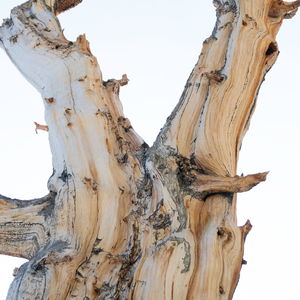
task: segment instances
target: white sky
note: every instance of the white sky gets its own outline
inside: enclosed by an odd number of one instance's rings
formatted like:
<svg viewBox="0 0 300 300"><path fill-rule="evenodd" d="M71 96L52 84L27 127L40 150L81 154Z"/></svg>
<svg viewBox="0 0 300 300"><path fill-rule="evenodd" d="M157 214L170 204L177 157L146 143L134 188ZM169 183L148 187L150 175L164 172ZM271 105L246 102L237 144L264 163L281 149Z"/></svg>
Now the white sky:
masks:
<svg viewBox="0 0 300 300"><path fill-rule="evenodd" d="M245 258L249 263L242 268L241 277L234 300L266 300L300 299L298 288L300 264L299 221L300 197L299 193L300 147L299 131L300 125L299 81L298 77L300 42L299 32L300 24L300 17L296 15L295 19L285 21L277 39L281 53L276 64L268 74L261 90L256 110L249 131L244 140L239 163L239 172L246 174L269 170L268 180L247 193L238 195L238 216L240 226L249 218L254 226L246 241ZM130 80L129 85L121 88L121 97L126 115L130 118L134 127L147 142L151 144L165 120L177 102L187 79L196 61L201 49L202 41L209 36L214 26L215 16L212 1L188 0L131 0L99 1L85 0L81 5L60 17L66 36L73 41L80 33L86 33L93 53L98 58L104 79L113 78L119 79L123 73L127 73ZM7 196L25 199L43 196L47 193L46 184L52 171L50 151L48 146L47 133L41 132L36 136L34 129L33 120L44 124L42 100L35 90L26 82L2 51L0 55L0 193ZM21 264L21 260L0 255L0 300L4 300L8 286L11 281L13 268ZM23 2L19 0L9 0L0 2L0 19L8 17L10 8Z"/></svg>

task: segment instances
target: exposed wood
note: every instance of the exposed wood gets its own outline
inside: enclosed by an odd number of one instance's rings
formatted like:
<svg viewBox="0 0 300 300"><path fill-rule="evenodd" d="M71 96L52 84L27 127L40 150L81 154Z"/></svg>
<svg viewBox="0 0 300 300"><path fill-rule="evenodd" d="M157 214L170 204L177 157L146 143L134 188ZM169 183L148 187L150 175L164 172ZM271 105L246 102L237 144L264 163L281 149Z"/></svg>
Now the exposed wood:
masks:
<svg viewBox="0 0 300 300"><path fill-rule="evenodd" d="M53 211L54 201L54 195L50 194L44 198L27 201L23 201L9 198L0 195L0 254L10 255L29 259L33 258L40 249L45 246L48 240L48 232L50 223L49 220Z"/></svg>
<svg viewBox="0 0 300 300"><path fill-rule="evenodd" d="M49 129L47 125L42 125L36 122L34 122L35 126L36 126L35 131L37 134L38 132L38 130L48 131Z"/></svg>
<svg viewBox="0 0 300 300"><path fill-rule="evenodd" d="M281 0L278 0L274 1L269 12L269 17L274 18L278 18L282 17L285 18L289 18L293 17L296 13L299 6L300 6L300 2L299 0L291 2L286 2Z"/></svg>
<svg viewBox="0 0 300 300"><path fill-rule="evenodd" d="M243 259L245 239L251 228L249 220L241 228L236 223L236 193L246 191L266 179L267 172L237 177L236 172L239 150L255 107L258 92L265 75L275 62L278 55L276 36L283 19L293 14L298 6L298 1L292 3L270 0L215 1L217 20L212 36L205 41L199 59L188 80L180 101L168 119L153 146L149 147L133 129L130 122L124 115L119 97L120 89L129 82L125 73L120 80L112 79L104 82L96 59L93 55L85 35L80 35L74 43L65 39L56 15L76 5L82 1L31 0L12 10L11 18L6 20L0 28L0 45L12 61L40 93L44 103L47 126L36 123L37 129L48 130L50 145L53 157L53 173L48 182L49 196L27 202L0 197L0 253L28 258L28 262L15 272L15 279L9 290L8 299L179 299L231 299L238 282Z"/></svg>
<svg viewBox="0 0 300 300"><path fill-rule="evenodd" d="M206 195L217 193L233 193L244 192L249 190L253 187L261 182L266 180L267 172L263 173L259 173L246 176L225 177L221 177L208 175L199 174L195 175L195 182L194 180L190 187L193 192L202 194L202 198Z"/></svg>
<svg viewBox="0 0 300 300"><path fill-rule="evenodd" d="M82 0L41 0L39 1L44 1L45 4L57 15L65 11L74 7L82 2ZM36 0L38 1L40 0Z"/></svg>

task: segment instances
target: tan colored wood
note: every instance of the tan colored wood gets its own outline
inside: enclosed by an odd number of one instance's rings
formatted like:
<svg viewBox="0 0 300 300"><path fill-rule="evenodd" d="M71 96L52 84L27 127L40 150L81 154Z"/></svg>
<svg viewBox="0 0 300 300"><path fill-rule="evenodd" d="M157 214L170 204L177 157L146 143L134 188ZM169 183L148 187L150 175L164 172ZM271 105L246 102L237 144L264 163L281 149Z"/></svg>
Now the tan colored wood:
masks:
<svg viewBox="0 0 300 300"><path fill-rule="evenodd" d="M180 101L168 119L153 146L149 147L133 129L130 122L124 115L119 96L120 88L129 81L125 74L120 80L112 79L104 82L96 59L93 55L85 35L81 35L74 43L66 40L55 15L82 2L72 1L31 0L13 10L10 19L5 20L0 29L0 44L13 62L40 93L44 102L47 125L36 124L38 129L47 129L53 158L53 174L48 181L49 195L41 199L23 201L0 197L0 253L27 258L28 262L15 271L15 278L10 288L7 299L132 299L166 300L199 299L205 300L232 299L243 261L244 241L252 226L248 220L242 228L236 225L236 193L246 191L266 179L267 172L244 176L236 176L238 153L255 107L258 92L265 75L275 62L278 54L276 35L284 19L293 15L299 5L299 0L291 3L274 0L215 1L217 20L212 36L205 41L199 59L188 80Z"/></svg>

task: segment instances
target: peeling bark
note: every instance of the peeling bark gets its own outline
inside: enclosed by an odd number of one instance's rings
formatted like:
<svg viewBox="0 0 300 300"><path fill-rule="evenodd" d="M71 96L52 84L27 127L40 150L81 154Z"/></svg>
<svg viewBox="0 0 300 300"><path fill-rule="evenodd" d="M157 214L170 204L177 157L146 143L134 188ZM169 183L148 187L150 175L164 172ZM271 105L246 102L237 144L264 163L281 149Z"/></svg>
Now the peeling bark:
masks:
<svg viewBox="0 0 300 300"><path fill-rule="evenodd" d="M10 16L0 28L0 45L15 65L40 93L45 105L46 125L35 124L37 129L48 130L50 145L53 157L53 173L48 182L49 195L38 200L22 201L0 197L0 253L27 258L28 262L19 269L6 299L112 299L231 299L237 284L242 263L245 239L251 228L250 222L238 228L236 218L236 193L246 191L266 179L267 172L244 176L236 176L238 153L255 107L258 92L265 75L275 62L278 55L276 36L283 19L293 14L298 6L298 1L290 3L272 0L241 1L215 1L217 20L213 33L204 43L199 59L188 80L180 101L168 119L153 146L149 147L133 129L130 122L124 115L119 96L120 88L129 82L125 74L120 80L112 79L104 82L96 59L93 55L85 35L79 36L75 42L68 41L64 36L56 15L80 3L80 1L31 0L13 9Z"/></svg>

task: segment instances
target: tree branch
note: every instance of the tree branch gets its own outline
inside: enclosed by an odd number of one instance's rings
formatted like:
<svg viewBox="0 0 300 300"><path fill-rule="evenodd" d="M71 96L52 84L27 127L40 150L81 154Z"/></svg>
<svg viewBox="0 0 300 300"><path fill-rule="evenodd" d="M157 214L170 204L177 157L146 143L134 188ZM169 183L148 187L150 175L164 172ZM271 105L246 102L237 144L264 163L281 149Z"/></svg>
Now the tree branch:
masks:
<svg viewBox="0 0 300 300"><path fill-rule="evenodd" d="M236 1L229 1L215 1L217 8L217 22L211 37L205 40L199 59L188 80L181 98L178 104L168 119L164 127L157 138L155 146L161 152L161 146L172 148L180 155L187 158L193 158L199 168L208 174L213 174L221 176L234 176L236 172L237 160L243 137L247 131L252 114L254 110L259 89L265 75L276 60L278 53L278 49L276 45L276 35L281 24L272 22L272 26L267 26L263 23L257 23L261 17L258 12L264 12L267 20L269 10L265 10L266 2L262 0L254 13L252 6L245 0L242 5L237 8ZM237 35L241 39L240 43L232 42ZM295 7L296 2L288 6L289 10ZM249 67L241 68L241 62ZM263 36L261 32L269 28ZM260 41L253 44L253 40Z"/></svg>
<svg viewBox="0 0 300 300"><path fill-rule="evenodd" d="M0 254L21 257L29 259L33 257L36 252L43 246L45 245L48 239L48 235L45 229L48 222L48 217L51 216L54 204L54 194L50 194L42 198L26 201L8 198L4 196L0 195Z"/></svg>
<svg viewBox="0 0 300 300"><path fill-rule="evenodd" d="M76 6L82 2L82 0L42 0L55 14L56 15L57 15L63 12Z"/></svg>
<svg viewBox="0 0 300 300"><path fill-rule="evenodd" d="M228 177L214 176L199 174L196 175L196 179L190 187L194 192L198 194L198 192L202 196L207 196L208 194L221 193L231 193L244 192L249 190L261 182L266 180L266 175L267 177L268 172L263 172L265 173L260 173L243 176Z"/></svg>
<svg viewBox="0 0 300 300"><path fill-rule="evenodd" d="M269 12L269 17L276 18L280 17L287 18L292 18L296 13L300 5L300 1L299 0L291 2L286 2L281 0L277 0L276 2L275 0Z"/></svg>

